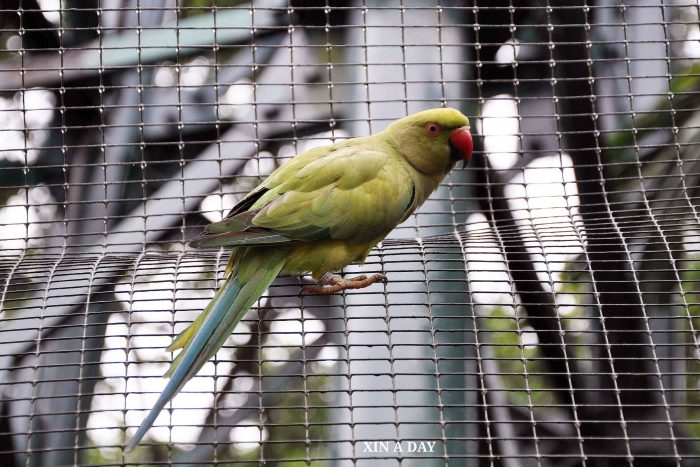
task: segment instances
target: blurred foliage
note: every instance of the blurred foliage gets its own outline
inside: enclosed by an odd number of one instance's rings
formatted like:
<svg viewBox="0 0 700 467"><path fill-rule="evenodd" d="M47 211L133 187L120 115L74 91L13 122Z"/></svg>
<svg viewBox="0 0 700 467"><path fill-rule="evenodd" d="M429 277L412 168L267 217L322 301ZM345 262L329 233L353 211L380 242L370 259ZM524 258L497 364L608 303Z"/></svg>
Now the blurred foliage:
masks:
<svg viewBox="0 0 700 467"><path fill-rule="evenodd" d="M634 120L628 121L630 128L622 129L607 136L605 141L608 148L615 149L633 146L655 132L662 131L670 135L670 129L682 127L695 116L699 109L697 96L700 91L700 63L696 63L688 68L680 71L671 78L668 95L660 98L655 108L645 112L639 112L634 116ZM697 130L697 128L685 128L689 130Z"/></svg>
<svg viewBox="0 0 700 467"><path fill-rule="evenodd" d="M520 311L514 316L512 306L498 306L487 307L486 318L481 321L490 338L488 344L492 349L493 355L498 361L504 387L509 389L510 401L522 407L531 408L537 414L545 415L549 408L558 402L551 389L551 383L548 379L549 368L544 360L539 347L536 343L525 341L536 338L534 331L527 323L527 319ZM563 300L568 300L566 314L560 312L561 325L568 335L570 344L566 349L568 357L574 359L585 359L591 357L588 341L592 317L588 313L585 306L592 287L580 278L584 273L573 271L569 264L565 271L558 275L556 286L557 303L561 310ZM575 305L569 300L575 300ZM529 336L524 338L525 332Z"/></svg>
<svg viewBox="0 0 700 467"><path fill-rule="evenodd" d="M664 209L695 206L700 195L700 160L696 156L700 141L700 109L697 97L700 92L700 62L686 69L680 71L670 80L670 91L667 96L660 97L657 106L648 112L638 113L627 122L628 128L609 134L605 138L604 161L608 164L606 182L611 200L619 203L632 202L638 204L649 202L651 208ZM620 209L633 212L636 207L625 203Z"/></svg>
<svg viewBox="0 0 700 467"><path fill-rule="evenodd" d="M488 332L483 332L489 337L487 342L482 336L482 346L487 346L492 349L493 357L498 359L498 369L504 386L507 390L510 402L527 410L539 411L544 410L543 406L551 405L555 400L546 377L547 367L543 362L537 346L533 344L526 345L523 334L534 335L531 328L527 327L523 318L516 318L512 313L512 307L494 306L488 313L488 317L481 320Z"/></svg>

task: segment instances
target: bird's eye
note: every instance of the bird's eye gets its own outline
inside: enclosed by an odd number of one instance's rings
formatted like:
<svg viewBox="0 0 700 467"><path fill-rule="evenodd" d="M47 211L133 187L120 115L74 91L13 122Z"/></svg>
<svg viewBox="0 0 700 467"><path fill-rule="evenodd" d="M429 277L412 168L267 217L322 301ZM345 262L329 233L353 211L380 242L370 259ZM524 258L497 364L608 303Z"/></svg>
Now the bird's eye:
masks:
<svg viewBox="0 0 700 467"><path fill-rule="evenodd" d="M439 125L435 123L431 122L426 124L425 129L426 127L426 132L428 136L435 137L439 135L441 131L441 129Z"/></svg>

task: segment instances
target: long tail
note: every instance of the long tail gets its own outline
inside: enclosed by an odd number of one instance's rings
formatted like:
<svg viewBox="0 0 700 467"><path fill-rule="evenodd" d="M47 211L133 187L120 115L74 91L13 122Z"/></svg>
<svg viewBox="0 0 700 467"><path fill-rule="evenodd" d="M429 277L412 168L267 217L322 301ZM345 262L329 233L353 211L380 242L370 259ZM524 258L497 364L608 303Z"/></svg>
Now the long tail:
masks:
<svg viewBox="0 0 700 467"><path fill-rule="evenodd" d="M220 348L246 312L278 275L284 264L283 256L278 252L260 249L258 254L246 254L196 321L175 340L169 349L184 348L176 358L165 376L170 376L169 382L133 437L126 446L126 452L131 451L141 440L152 425L163 408Z"/></svg>

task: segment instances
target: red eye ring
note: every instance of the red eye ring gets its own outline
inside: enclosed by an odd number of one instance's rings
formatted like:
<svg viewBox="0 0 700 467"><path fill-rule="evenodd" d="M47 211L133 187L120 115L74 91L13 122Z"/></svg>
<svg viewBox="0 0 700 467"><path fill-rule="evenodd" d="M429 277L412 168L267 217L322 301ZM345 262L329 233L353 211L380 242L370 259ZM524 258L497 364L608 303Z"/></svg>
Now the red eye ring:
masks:
<svg viewBox="0 0 700 467"><path fill-rule="evenodd" d="M441 132L441 128L438 124L433 122L430 122L425 125L426 133L429 136L433 137L437 137Z"/></svg>

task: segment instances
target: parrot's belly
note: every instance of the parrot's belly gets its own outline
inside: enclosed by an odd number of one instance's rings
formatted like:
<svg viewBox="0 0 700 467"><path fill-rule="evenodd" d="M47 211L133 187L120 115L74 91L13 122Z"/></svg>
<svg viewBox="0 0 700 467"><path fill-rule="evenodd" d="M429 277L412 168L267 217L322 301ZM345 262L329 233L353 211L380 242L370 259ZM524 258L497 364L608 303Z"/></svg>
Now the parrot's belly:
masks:
<svg viewBox="0 0 700 467"><path fill-rule="evenodd" d="M322 240L322 241L303 243L290 246L288 259L283 269L283 273L295 275L310 272L316 280L328 272L338 271L349 264L358 261L362 262L376 242L359 243L350 243L338 240Z"/></svg>

